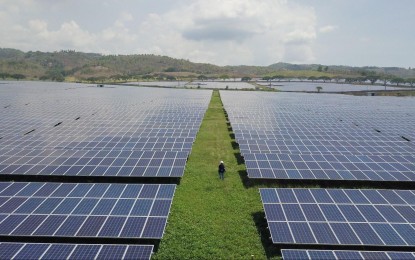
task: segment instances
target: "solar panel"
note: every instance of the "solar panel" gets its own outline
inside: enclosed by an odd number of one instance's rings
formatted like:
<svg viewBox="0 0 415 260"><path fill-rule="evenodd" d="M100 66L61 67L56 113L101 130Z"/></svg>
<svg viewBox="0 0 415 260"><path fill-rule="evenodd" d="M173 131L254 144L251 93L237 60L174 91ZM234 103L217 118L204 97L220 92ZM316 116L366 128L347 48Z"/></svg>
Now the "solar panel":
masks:
<svg viewBox="0 0 415 260"><path fill-rule="evenodd" d="M161 238L163 235L176 185L164 184L104 184L76 183L1 183L0 198L0 235L19 236L90 237L133 238Z"/></svg>
<svg viewBox="0 0 415 260"><path fill-rule="evenodd" d="M337 180L399 181L415 181L415 156L398 156L394 155L386 156L362 155L314 154L249 154L245 154L245 159L248 175L251 178L276 179L314 179Z"/></svg>
<svg viewBox="0 0 415 260"><path fill-rule="evenodd" d="M415 192L403 190L374 190L356 189L352 190L336 189L260 189L261 196L267 220L273 243L280 244L314 244L337 245L394 246L415 246Z"/></svg>
<svg viewBox="0 0 415 260"><path fill-rule="evenodd" d="M129 177L182 177L187 159L188 152L158 151L120 151L116 150L108 151L57 150L10 149L0 149L0 175L49 175L82 176L106 176Z"/></svg>
<svg viewBox="0 0 415 260"><path fill-rule="evenodd" d="M415 252L376 251L362 251L340 250L308 250L286 249L281 249L283 260L320 260L324 259L333 260L337 259L352 260L357 260L380 259L400 260L409 259L415 259Z"/></svg>
<svg viewBox="0 0 415 260"><path fill-rule="evenodd" d="M85 244L70 244L36 243L10 243L2 242L0 245L0 258L3 259L133 259L150 260L153 249L153 245L109 245L105 244L101 245Z"/></svg>

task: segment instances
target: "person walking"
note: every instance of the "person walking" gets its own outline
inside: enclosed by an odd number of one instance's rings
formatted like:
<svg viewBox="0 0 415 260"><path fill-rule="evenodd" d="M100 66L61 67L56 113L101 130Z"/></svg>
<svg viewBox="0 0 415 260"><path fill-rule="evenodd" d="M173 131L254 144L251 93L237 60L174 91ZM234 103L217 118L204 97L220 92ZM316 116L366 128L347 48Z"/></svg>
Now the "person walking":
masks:
<svg viewBox="0 0 415 260"><path fill-rule="evenodd" d="M223 161L220 161L220 163L218 167L219 178L223 180L224 180L224 176L225 170L226 172L225 166Z"/></svg>

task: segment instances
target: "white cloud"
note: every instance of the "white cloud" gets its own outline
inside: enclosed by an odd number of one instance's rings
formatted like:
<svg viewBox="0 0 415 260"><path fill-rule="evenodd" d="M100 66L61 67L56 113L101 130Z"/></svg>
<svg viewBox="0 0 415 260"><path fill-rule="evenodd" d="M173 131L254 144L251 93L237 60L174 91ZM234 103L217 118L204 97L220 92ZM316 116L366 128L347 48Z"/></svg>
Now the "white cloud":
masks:
<svg viewBox="0 0 415 260"><path fill-rule="evenodd" d="M219 0L207 1L199 0L191 2L188 6L173 10L165 14L159 15L150 15L140 28L141 31L146 31L146 38L142 44L142 49L152 49L151 43L156 42L166 55L189 58L190 60L220 64L270 64L281 60L290 61L285 59L292 55L285 55L285 50L287 46L294 52L298 51L298 56L302 56L301 62L310 62L314 57L311 50L311 44L316 37L315 27L316 19L312 9L290 4L286 1L266 0L259 2L255 0ZM157 39L163 38L163 42Z"/></svg>
<svg viewBox="0 0 415 260"><path fill-rule="evenodd" d="M322 33L329 33L334 31L338 29L338 27L334 25L329 25L319 28L319 32Z"/></svg>
<svg viewBox="0 0 415 260"><path fill-rule="evenodd" d="M37 1L29 0L16 0L12 6L0 2L0 11L5 5L20 15L0 14L0 20L4 23L0 29L0 46L30 50L51 51L65 49L74 49L81 51L122 54L141 53L151 53L187 59L198 62L208 62L221 65L232 64L254 64L265 65L280 61L293 62L311 62L315 58L311 47L316 37L316 17L313 9L283 0L193 0L182 0L174 8L162 13L150 13L144 17L134 17L130 12L133 8L129 8L113 17L114 20L99 30L87 29L85 25L89 23L99 23L101 19L112 19L107 15L102 17L98 11L91 13L86 17L74 18L74 14L62 12L61 22L56 24L44 9L45 5L49 4L60 10L65 10L65 6L75 5L70 1L57 2L48 0ZM135 8L139 8L139 2L134 4ZM25 10L25 5L32 8Z"/></svg>

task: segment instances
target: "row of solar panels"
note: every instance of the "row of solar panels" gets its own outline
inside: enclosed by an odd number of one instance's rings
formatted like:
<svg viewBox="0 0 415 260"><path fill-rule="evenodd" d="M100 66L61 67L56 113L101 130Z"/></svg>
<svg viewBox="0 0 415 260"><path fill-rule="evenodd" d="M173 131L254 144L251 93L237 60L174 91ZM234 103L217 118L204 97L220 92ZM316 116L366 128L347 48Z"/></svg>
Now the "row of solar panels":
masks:
<svg viewBox="0 0 415 260"><path fill-rule="evenodd" d="M161 238L163 234L175 189L175 185L133 184L89 184L51 183L20 183L0 183L0 235L17 236L80 237L93 237L142 238Z"/></svg>
<svg viewBox="0 0 415 260"><path fill-rule="evenodd" d="M362 251L340 250L305 250L285 249L281 249L283 260L320 260L324 259L328 260L332 259L343 260L363 260L367 259L380 260L415 260L415 252L375 251Z"/></svg>
<svg viewBox="0 0 415 260"><path fill-rule="evenodd" d="M4 148L38 149L46 147L53 149L62 149L85 150L152 150L175 151L185 151L190 152L194 139L192 138L136 138L136 140L131 140L132 138L129 140L118 141L116 140L95 142L87 141L82 142L76 141L70 141L66 142L58 141L53 142L49 141L30 141L26 140L18 141L4 141L1 146Z"/></svg>
<svg viewBox="0 0 415 260"><path fill-rule="evenodd" d="M150 259L152 253L153 247L152 245L108 245L86 244L76 244L30 243L10 243L4 242L0 244L0 259L20 259L24 260L31 259L52 259L56 260L65 259L129 259L146 260Z"/></svg>
<svg viewBox="0 0 415 260"><path fill-rule="evenodd" d="M235 135L236 141L239 145L247 166L248 177L264 179L290 179L335 180L388 181L415 181L415 145L400 136L399 127L403 126L412 129L415 133L415 108L413 103L408 102L408 107L401 108L401 99L394 98L382 99L383 107L379 107L378 101L367 97L361 97L334 95L327 95L272 93L231 93L222 91L221 96ZM353 122L353 118L361 118L356 108L366 112L370 110L370 114L379 123L376 127L369 123L359 125ZM384 117L383 111L393 110L396 117ZM394 133L379 130L385 125L392 125L386 129L396 129ZM347 102L351 102L354 108L349 108Z"/></svg>
<svg viewBox="0 0 415 260"><path fill-rule="evenodd" d="M261 197L273 243L277 244L330 245L408 247L415 247L415 192L407 190L379 190L367 189L363 190L355 189L344 190L340 189L299 189L265 188L260 190ZM413 260L413 253L376 252L325 251L291 250L282 250L283 260L290 259L384 259L370 257L386 257L385 259L408 259L400 257L408 257Z"/></svg>
<svg viewBox="0 0 415 260"><path fill-rule="evenodd" d="M185 165L211 96L211 91L156 90L144 88L89 88L79 86L62 89L60 84L39 87L46 92L31 92L31 83L19 83L23 85L0 87L0 102L10 103L0 113L5 122L0 127L0 175L18 176L71 176L79 178L83 176L93 177L95 181L100 181L100 177L112 176L116 182L123 177L136 177L139 183L141 177L179 178L183 175ZM139 243L143 239L152 241L161 239L164 233L176 185L162 184L73 183L47 182L0 182L0 236L9 237L8 241L21 237L27 240L64 242L68 238L76 238L85 243L94 238L106 239L115 245L91 244L0 243L0 258L24 259L28 258L45 259L150 259L154 246L140 245L118 245L134 239ZM17 98L16 91L21 92Z"/></svg>
<svg viewBox="0 0 415 260"><path fill-rule="evenodd" d="M400 99L388 99L376 100L351 96L287 94L279 93L235 93L221 92L221 96L247 168L248 177L261 179L378 181L410 182L415 180L415 145L408 140L415 128L414 102L408 103L406 108L401 107ZM414 253L394 252L343 251L306 250L284 250L285 245L306 246L343 246L354 247L369 246L381 248L400 247L411 251L415 246L415 192L406 190L312 189L260 189L265 214L273 243L281 246L283 259L414 259Z"/></svg>

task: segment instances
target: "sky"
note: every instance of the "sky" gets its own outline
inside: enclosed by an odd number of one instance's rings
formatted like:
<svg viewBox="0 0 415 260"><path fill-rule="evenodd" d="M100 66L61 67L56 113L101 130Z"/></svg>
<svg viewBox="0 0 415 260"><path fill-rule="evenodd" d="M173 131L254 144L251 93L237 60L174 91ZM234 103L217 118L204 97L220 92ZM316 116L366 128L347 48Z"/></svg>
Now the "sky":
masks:
<svg viewBox="0 0 415 260"><path fill-rule="evenodd" d="M214 0L16 0L0 0L0 48L13 48L25 51L49 51L72 50L105 54L150 54L163 55L192 61L220 65L256 65L265 66L279 62L302 64L314 64L360 66L415 67L415 0Z"/></svg>

